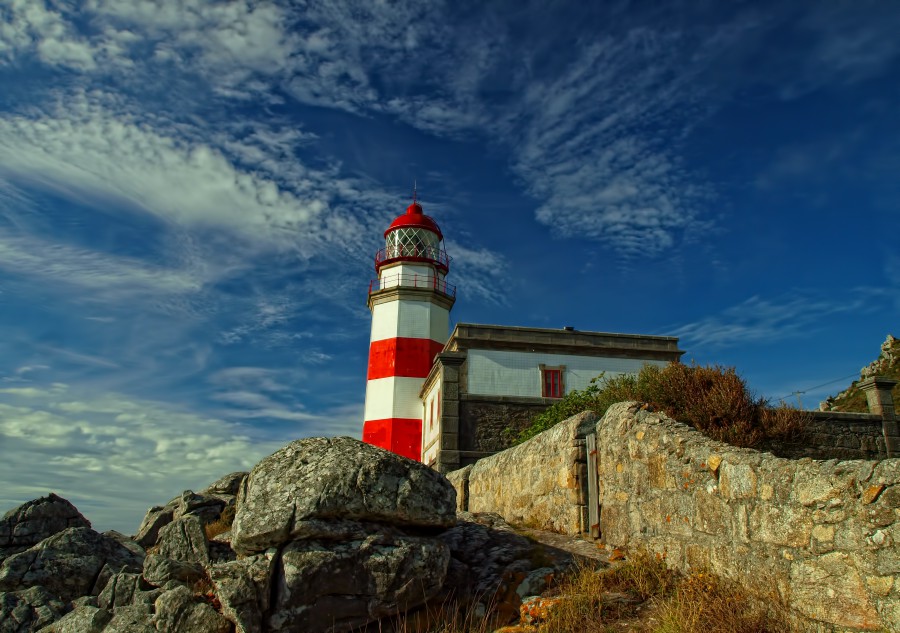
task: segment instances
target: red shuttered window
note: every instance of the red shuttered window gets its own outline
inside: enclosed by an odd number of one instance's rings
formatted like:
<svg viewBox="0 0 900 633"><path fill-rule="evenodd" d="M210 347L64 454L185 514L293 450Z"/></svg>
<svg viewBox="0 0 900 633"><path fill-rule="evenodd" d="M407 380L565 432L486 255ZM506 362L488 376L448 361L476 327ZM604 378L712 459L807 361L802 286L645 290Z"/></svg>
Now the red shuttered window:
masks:
<svg viewBox="0 0 900 633"><path fill-rule="evenodd" d="M554 369L542 368L542 396L550 398L563 398L562 369Z"/></svg>

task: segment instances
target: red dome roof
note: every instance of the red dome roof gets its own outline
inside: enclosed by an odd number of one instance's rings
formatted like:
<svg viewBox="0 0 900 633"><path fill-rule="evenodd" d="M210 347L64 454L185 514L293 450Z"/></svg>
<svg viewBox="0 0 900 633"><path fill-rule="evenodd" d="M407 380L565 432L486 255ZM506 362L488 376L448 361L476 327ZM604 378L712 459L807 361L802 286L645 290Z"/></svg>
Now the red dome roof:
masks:
<svg viewBox="0 0 900 633"><path fill-rule="evenodd" d="M413 202L407 209L405 214L398 216L384 233L385 238L391 231L401 228L405 228L409 227L426 229L438 235L439 239L443 239L442 234L436 222L430 217L424 214L421 205L417 202Z"/></svg>

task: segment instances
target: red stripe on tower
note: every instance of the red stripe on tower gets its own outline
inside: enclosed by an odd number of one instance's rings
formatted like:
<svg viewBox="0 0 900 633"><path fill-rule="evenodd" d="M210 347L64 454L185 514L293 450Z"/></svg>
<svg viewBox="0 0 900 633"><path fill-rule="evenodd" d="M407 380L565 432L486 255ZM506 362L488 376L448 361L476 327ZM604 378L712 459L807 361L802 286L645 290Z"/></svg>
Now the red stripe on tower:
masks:
<svg viewBox="0 0 900 633"><path fill-rule="evenodd" d="M425 378L430 371L435 355L441 351L445 343L426 339L399 337L397 338L374 341L370 344L368 374L368 380L395 376L406 377Z"/></svg>
<svg viewBox="0 0 900 633"><path fill-rule="evenodd" d="M414 195L414 202L385 231L385 247L376 254L375 265L378 278L371 283L368 304L372 314L372 332L370 342L363 436L364 441L416 460L421 460L423 408L419 393L430 370L435 356L445 345L449 330L449 312L455 300L455 289L444 281L451 261L442 247L442 234L433 219L424 214Z"/></svg>

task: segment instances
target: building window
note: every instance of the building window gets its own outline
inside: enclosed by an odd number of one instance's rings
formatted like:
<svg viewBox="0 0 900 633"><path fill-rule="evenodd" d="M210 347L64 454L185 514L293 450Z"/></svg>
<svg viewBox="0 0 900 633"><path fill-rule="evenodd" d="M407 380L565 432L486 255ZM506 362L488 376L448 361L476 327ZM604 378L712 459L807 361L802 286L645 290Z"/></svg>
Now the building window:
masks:
<svg viewBox="0 0 900 633"><path fill-rule="evenodd" d="M564 367L546 367L542 365L541 370L542 397L551 398L562 398L565 390L563 381Z"/></svg>
<svg viewBox="0 0 900 633"><path fill-rule="evenodd" d="M434 399L432 398L430 402L430 408L429 429L433 429L434 415Z"/></svg>

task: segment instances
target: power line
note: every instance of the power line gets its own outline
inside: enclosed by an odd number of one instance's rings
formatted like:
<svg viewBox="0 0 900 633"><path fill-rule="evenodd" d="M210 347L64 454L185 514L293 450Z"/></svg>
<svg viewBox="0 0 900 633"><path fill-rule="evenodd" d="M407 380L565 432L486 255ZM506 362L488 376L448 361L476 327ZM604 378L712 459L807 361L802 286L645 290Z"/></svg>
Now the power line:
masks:
<svg viewBox="0 0 900 633"><path fill-rule="evenodd" d="M832 380L822 384L812 387L810 387L802 391L794 391L782 397L774 399L783 402L785 398L792 396L798 396L817 389L845 380L849 378L853 378L858 377L856 373L850 375Z"/></svg>

